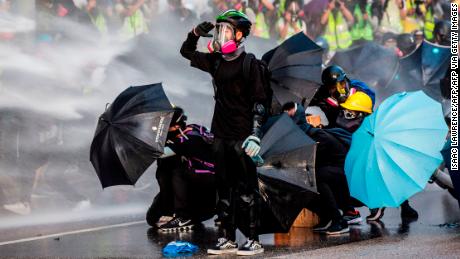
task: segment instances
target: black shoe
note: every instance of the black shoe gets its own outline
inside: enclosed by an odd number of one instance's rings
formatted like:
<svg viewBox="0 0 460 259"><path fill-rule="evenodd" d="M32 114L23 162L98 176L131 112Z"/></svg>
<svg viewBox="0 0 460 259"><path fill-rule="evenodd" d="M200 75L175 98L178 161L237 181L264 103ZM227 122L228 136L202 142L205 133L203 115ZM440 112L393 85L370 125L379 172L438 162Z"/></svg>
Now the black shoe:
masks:
<svg viewBox="0 0 460 259"><path fill-rule="evenodd" d="M164 224L159 228L160 231L165 232L185 231L192 230L193 226L192 220L190 219L184 219L180 217L176 217Z"/></svg>
<svg viewBox="0 0 460 259"><path fill-rule="evenodd" d="M216 255L227 254L236 254L238 250L238 244L232 241L225 238L220 238L219 237L218 242L214 247L207 250L207 253L210 254Z"/></svg>
<svg viewBox="0 0 460 259"><path fill-rule="evenodd" d="M404 205L404 203L401 207L401 218L406 219L414 219L412 220L418 219L418 214L416 210L414 209L408 204Z"/></svg>
<svg viewBox="0 0 460 259"><path fill-rule="evenodd" d="M347 233L350 231L348 225L348 223L344 220L342 219L338 221L333 221L331 225L325 232L328 235L338 235L342 234Z"/></svg>
<svg viewBox="0 0 460 259"><path fill-rule="evenodd" d="M370 209L370 213L372 213L366 217L366 220L369 221L375 221L379 220L384 216L384 212L385 208L384 207L382 208Z"/></svg>
<svg viewBox="0 0 460 259"><path fill-rule="evenodd" d="M330 227L332 223L332 220L326 219L328 220L324 220L320 219L319 223L313 227L313 232L322 232L326 231L326 229Z"/></svg>
<svg viewBox="0 0 460 259"><path fill-rule="evenodd" d="M259 241L251 240L248 239L244 245L240 248L238 249L237 254L237 255L242 256L248 256L257 254L265 252L263 247L260 243Z"/></svg>

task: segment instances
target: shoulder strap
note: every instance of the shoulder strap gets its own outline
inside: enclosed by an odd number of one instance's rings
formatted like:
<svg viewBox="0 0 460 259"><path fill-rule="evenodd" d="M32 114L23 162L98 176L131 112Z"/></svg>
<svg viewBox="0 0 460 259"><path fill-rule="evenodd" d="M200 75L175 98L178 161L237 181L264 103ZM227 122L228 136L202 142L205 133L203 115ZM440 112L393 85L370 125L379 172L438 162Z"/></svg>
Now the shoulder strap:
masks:
<svg viewBox="0 0 460 259"><path fill-rule="evenodd" d="M219 67L221 62L221 58L220 57L216 59L214 64L213 77L215 76L217 71ZM217 86L214 79L212 79L212 83L214 91L214 98L217 102L218 99L217 92Z"/></svg>
<svg viewBox="0 0 460 259"><path fill-rule="evenodd" d="M252 60L256 58L254 54L250 53L247 53L244 59L243 64L243 73L245 81L247 81L247 83L250 79L250 73Z"/></svg>

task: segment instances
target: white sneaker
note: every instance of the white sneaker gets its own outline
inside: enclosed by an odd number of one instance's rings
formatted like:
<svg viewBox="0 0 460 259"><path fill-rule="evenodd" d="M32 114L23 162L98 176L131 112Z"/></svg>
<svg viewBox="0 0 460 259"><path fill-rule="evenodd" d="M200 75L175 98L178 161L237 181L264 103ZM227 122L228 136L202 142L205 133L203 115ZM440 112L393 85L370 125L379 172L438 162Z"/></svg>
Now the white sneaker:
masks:
<svg viewBox="0 0 460 259"><path fill-rule="evenodd" d="M248 239L244 245L237 251L237 255L242 256L247 256L259 254L264 252L264 248L263 247L260 243L259 241L251 240Z"/></svg>
<svg viewBox="0 0 460 259"><path fill-rule="evenodd" d="M229 254L236 254L238 250L238 244L232 241L225 238L220 238L219 237L218 242L213 248L207 250L207 253L210 254L214 255Z"/></svg>

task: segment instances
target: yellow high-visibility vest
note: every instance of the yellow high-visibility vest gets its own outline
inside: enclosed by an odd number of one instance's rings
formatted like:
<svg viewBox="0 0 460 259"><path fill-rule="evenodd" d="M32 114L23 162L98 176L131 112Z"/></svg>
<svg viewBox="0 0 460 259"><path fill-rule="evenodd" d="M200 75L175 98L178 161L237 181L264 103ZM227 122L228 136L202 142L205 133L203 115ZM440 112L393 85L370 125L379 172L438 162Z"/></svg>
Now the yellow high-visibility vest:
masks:
<svg viewBox="0 0 460 259"><path fill-rule="evenodd" d="M259 12L256 16L255 27L254 36L261 37L259 38L270 39L269 28L266 22L265 21L265 17L263 13L261 12Z"/></svg>
<svg viewBox="0 0 460 259"><path fill-rule="evenodd" d="M356 4L354 8L354 12L353 13L355 18L355 22L350 31L351 35L353 41L362 39L370 41L374 40L373 39L373 34L372 27L369 22L368 20L364 21L364 16L358 4Z"/></svg>
<svg viewBox="0 0 460 259"><path fill-rule="evenodd" d="M429 7L425 15L424 30L424 37L428 40L432 40L434 36L433 34L435 25L435 20L432 12L432 8L430 7Z"/></svg>
<svg viewBox="0 0 460 259"><path fill-rule="evenodd" d="M398 34L402 33L403 29L402 22L401 20L399 7L397 5L396 1L392 0L389 0L387 8L383 15L380 26L380 28L383 32L387 32L390 31L394 33Z"/></svg>
<svg viewBox="0 0 460 259"><path fill-rule="evenodd" d="M98 30L101 34L103 36L107 36L108 32L108 30L105 17L100 13L95 17L92 15L88 13L89 16L93 24Z"/></svg>
<svg viewBox="0 0 460 259"><path fill-rule="evenodd" d="M136 36L144 33L148 33L148 28L143 14L141 10L137 10L134 14L128 17L125 17L123 24L123 25L120 30L120 36L122 40L128 40Z"/></svg>
<svg viewBox="0 0 460 259"><path fill-rule="evenodd" d="M348 26L341 12L338 12L335 19L333 13L330 14L328 18L328 22L324 36L327 41L329 45L329 49L332 51L338 49L346 49L352 45L352 38L350 33L348 29Z"/></svg>

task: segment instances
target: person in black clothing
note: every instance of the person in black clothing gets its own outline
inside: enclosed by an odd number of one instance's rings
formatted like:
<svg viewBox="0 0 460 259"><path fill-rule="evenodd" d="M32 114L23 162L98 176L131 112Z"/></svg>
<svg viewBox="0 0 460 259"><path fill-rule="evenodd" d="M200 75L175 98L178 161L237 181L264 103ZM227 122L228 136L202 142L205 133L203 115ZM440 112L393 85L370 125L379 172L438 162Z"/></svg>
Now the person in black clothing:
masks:
<svg viewBox="0 0 460 259"><path fill-rule="evenodd" d="M156 175L160 188L160 192L155 198L152 205L147 212L147 221L151 226L158 227L163 232L183 230L191 230L194 224L209 219L215 215L216 197L216 193L214 165L212 155L212 143L213 137L206 128L195 124L186 125L186 117L183 110L179 107L174 107L175 110L169 130L166 145L163 156L158 161L158 166ZM164 220L169 215L169 221L159 220L162 215Z"/></svg>
<svg viewBox="0 0 460 259"><path fill-rule="evenodd" d="M203 22L190 32L180 51L183 57L190 60L192 66L209 73L213 78L215 90L215 104L211 130L215 137L213 148L216 161L216 173L218 184L218 213L222 221L223 237L218 239L216 246L207 251L211 254L237 253L239 255L250 255L263 252L263 246L258 242L257 227L257 215L255 194L258 190L256 167L250 157L256 157L260 149L260 127L263 121L265 110L266 96L260 69L256 59L251 59L249 78L245 77L243 66L246 57L253 56L246 53L242 43L245 37L250 33L251 23L245 14L234 10L228 10L217 17L215 25L209 22ZM239 249L235 241L237 216L236 207L246 206L250 212L249 226L250 232L247 242ZM207 46L212 53L203 53L196 50L199 36L211 37L209 33L215 26L215 33L213 39Z"/></svg>
<svg viewBox="0 0 460 259"><path fill-rule="evenodd" d="M351 143L351 134L345 130L338 128L323 130L325 129L315 128L308 124L305 115L305 110L301 104L289 102L283 105L283 112L287 113L299 127L303 131L310 137L318 143L316 153L315 167L317 188L319 193L319 198L311 203L306 205L320 216L320 222L312 229L316 232L323 232L329 235L341 234L349 232L348 223L349 219L341 214L339 209L345 212L351 207L351 200L349 192L348 185L345 175L344 168L345 158ZM276 116L269 119L263 127L266 131L276 120ZM358 212L358 217L353 219L361 219Z"/></svg>
<svg viewBox="0 0 460 259"><path fill-rule="evenodd" d="M375 92L363 82L355 79L349 79L346 73L340 66L333 65L324 69L322 73L322 84L312 99L308 106L319 106L325 113L329 122L329 128L336 127L336 121L339 114L342 109L340 104L346 101L347 98L357 92L363 92L371 97L373 105L375 104Z"/></svg>

